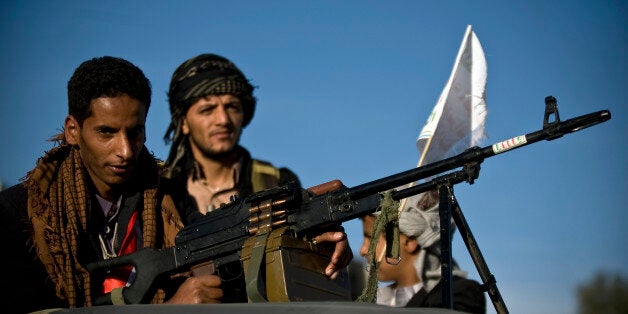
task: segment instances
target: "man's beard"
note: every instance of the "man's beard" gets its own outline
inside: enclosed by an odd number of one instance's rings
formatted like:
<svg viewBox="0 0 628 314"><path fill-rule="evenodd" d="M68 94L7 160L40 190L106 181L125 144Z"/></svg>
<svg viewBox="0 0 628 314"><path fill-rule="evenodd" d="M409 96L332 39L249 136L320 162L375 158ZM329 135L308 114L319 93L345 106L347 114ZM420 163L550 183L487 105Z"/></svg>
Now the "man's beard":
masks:
<svg viewBox="0 0 628 314"><path fill-rule="evenodd" d="M201 151L203 156L204 156L210 159L217 160L229 160L233 158L236 154L236 149L237 145L234 146L234 147L227 151L221 152L217 152L213 150L209 149L202 149Z"/></svg>
<svg viewBox="0 0 628 314"><path fill-rule="evenodd" d="M195 146L196 148L204 158L220 161L229 161L237 157L238 153L237 154L239 143L240 137L241 133L236 135L235 142L228 150L224 151L220 151L213 149L210 145L204 146L202 141L197 141L194 136L188 136L188 144L191 146Z"/></svg>
<svg viewBox="0 0 628 314"><path fill-rule="evenodd" d="M209 147L203 147L195 143L195 145L199 150L204 157L209 159L218 160L229 160L233 158L237 155L236 150L237 152L238 143L237 140L235 144L229 150L225 151L217 151ZM194 141L194 138L190 138L191 141Z"/></svg>

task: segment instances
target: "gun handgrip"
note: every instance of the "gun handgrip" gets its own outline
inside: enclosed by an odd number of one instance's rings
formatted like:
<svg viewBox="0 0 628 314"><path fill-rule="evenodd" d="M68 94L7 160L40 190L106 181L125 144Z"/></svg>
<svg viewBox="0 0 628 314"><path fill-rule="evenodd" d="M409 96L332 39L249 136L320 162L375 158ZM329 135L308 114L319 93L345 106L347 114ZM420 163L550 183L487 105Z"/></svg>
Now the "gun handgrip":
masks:
<svg viewBox="0 0 628 314"><path fill-rule="evenodd" d="M193 266L190 268L192 275L196 277L206 275L212 275L216 273L216 269L214 264L213 261L207 261Z"/></svg>
<svg viewBox="0 0 628 314"><path fill-rule="evenodd" d="M315 195L320 195L325 193L331 191L335 190L343 186L343 184L340 180L336 179L331 181L327 182L308 188L307 190L311 193Z"/></svg>

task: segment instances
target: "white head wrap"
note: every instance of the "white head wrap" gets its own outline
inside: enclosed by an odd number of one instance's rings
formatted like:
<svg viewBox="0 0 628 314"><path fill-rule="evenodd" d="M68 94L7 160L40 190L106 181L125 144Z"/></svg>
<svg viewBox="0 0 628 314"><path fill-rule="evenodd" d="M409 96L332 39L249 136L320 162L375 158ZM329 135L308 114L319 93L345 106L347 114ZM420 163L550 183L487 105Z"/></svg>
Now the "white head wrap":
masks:
<svg viewBox="0 0 628 314"><path fill-rule="evenodd" d="M429 293L440 280L441 276L441 268L440 227L439 204L436 197L436 204L432 201L426 201L421 197L426 196L433 192L426 192L409 198L399 217L399 226L400 232L410 237L415 237L420 247L420 251L414 265L418 275L423 283L424 287ZM466 277L467 273L461 270L452 258L453 266L452 274L461 277ZM450 228L452 235L455 230L455 224L452 218Z"/></svg>

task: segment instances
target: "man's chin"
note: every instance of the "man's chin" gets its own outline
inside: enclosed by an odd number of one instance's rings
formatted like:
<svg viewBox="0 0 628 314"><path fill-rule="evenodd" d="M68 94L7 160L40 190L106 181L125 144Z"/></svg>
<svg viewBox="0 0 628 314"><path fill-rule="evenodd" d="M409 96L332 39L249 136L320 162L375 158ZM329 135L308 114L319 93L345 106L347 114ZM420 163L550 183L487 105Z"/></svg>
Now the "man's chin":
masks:
<svg viewBox="0 0 628 314"><path fill-rule="evenodd" d="M108 182L108 184L112 187L118 187L123 186L127 183L131 181L132 177L132 172L127 172L129 173L115 174L110 176Z"/></svg>
<svg viewBox="0 0 628 314"><path fill-rule="evenodd" d="M236 151L235 146L228 149L222 150L217 150L205 151L204 154L207 157L213 159L227 159L233 157L236 153Z"/></svg>

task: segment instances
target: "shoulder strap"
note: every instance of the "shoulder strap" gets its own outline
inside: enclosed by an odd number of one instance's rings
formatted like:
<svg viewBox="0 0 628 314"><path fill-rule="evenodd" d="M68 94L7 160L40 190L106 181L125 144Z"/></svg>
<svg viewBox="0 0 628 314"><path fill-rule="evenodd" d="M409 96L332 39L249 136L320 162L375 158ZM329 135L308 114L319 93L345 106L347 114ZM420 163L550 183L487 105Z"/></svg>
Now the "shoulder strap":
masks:
<svg viewBox="0 0 628 314"><path fill-rule="evenodd" d="M251 181L252 179L253 192L258 192L278 185L280 175L280 171L271 164L263 161L252 159L252 172Z"/></svg>

